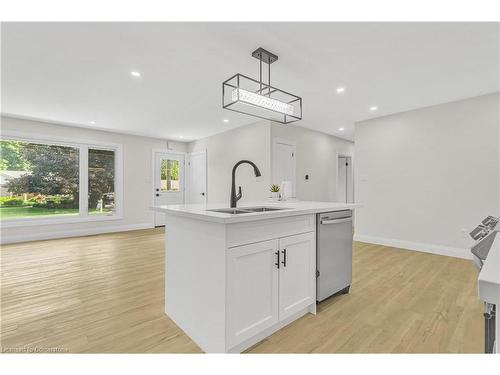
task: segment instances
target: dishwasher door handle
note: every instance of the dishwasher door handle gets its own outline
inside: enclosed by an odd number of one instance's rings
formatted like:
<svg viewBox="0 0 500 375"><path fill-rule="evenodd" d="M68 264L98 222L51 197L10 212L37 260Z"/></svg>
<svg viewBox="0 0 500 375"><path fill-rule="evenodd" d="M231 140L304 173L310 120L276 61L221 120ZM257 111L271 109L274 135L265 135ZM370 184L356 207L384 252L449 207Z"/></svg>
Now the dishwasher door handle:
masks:
<svg viewBox="0 0 500 375"><path fill-rule="evenodd" d="M325 225L334 224L344 223L352 221L352 217L348 217L350 218L337 219L327 220L321 220L321 225Z"/></svg>

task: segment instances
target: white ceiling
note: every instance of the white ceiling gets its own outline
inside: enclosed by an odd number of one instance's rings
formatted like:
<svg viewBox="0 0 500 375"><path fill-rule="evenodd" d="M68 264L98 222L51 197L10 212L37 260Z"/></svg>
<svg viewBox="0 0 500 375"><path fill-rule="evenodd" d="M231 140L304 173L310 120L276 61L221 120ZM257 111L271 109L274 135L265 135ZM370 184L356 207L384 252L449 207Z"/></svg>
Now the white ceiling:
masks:
<svg viewBox="0 0 500 375"><path fill-rule="evenodd" d="M258 78L258 61L250 56L253 50L261 46L279 55L279 60L272 65L272 85L304 98L303 120L298 125L353 140L353 122L370 118L493 92L499 90L499 23L2 23L2 112L12 115L164 138L190 140L200 138L255 121L255 118L223 110L221 106L221 82L237 72ZM343 95L338 95L335 89L340 86L347 88ZM141 79L130 75L131 70L140 71ZM372 113L367 109L376 104L380 110Z"/></svg>

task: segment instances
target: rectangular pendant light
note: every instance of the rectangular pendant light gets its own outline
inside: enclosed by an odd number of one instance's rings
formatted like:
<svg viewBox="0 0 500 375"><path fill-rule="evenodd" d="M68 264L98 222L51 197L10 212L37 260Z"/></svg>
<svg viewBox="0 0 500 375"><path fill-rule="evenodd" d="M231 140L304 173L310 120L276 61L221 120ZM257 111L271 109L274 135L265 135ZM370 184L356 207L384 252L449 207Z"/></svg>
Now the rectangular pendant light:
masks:
<svg viewBox="0 0 500 375"><path fill-rule="evenodd" d="M271 64L275 63L278 59L277 55L260 47L252 52L252 57L256 58L259 62L259 80L252 79L239 73L224 81L222 87L222 104L223 108L229 110L285 124L291 123L302 119L302 98L271 86ZM267 84L263 79L263 64L267 66Z"/></svg>
<svg viewBox="0 0 500 375"><path fill-rule="evenodd" d="M223 108L229 110L250 115L256 117L286 124L301 120L302 118L302 99L299 97L269 85L269 84L253 79L239 73L223 82Z"/></svg>

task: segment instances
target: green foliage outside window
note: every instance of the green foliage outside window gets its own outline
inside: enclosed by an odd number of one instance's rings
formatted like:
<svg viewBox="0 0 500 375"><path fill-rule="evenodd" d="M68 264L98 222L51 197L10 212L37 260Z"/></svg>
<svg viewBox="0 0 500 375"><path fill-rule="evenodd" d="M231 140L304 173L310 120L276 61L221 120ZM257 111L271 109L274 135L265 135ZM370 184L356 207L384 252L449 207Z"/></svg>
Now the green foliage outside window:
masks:
<svg viewBox="0 0 500 375"><path fill-rule="evenodd" d="M179 161L177 160L162 159L161 164L161 180L165 183L162 186L162 191L174 191L178 190L178 185L174 184L179 180Z"/></svg>
<svg viewBox="0 0 500 375"><path fill-rule="evenodd" d="M21 171L30 171L30 165L28 161L24 156L24 147L25 143L17 141L3 140L0 143L0 170Z"/></svg>

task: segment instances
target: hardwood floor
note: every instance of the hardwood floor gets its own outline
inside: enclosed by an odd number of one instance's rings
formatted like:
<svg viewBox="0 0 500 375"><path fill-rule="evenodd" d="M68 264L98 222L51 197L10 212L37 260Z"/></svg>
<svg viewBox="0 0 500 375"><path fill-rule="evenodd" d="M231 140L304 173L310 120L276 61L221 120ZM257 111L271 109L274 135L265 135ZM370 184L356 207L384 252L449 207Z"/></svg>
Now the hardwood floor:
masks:
<svg viewBox="0 0 500 375"><path fill-rule="evenodd" d="M122 352L197 353L202 351L163 313L164 293L164 271L163 228L94 236L6 245L1 249L1 338L2 352L31 350L73 352ZM332 298L319 305L317 316L306 315L248 350L253 353L445 353L483 352L482 302L477 298L476 285L477 272L470 261L355 242L353 266L353 286L350 294Z"/></svg>

